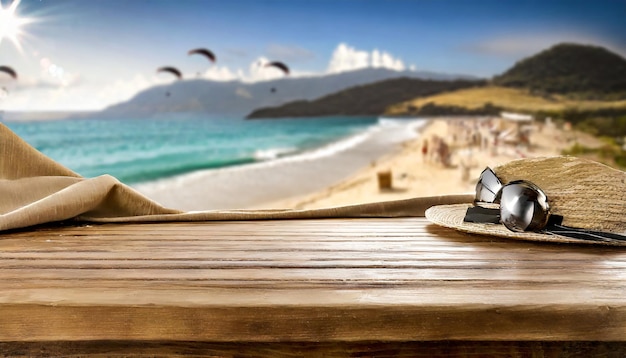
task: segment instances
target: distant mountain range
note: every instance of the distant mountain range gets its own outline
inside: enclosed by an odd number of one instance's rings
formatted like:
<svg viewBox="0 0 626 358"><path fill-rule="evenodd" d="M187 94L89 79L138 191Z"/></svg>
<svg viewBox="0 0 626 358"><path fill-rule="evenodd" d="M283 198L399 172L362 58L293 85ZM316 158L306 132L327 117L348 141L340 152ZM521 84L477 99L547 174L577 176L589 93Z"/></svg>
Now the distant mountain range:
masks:
<svg viewBox="0 0 626 358"><path fill-rule="evenodd" d="M257 109L247 117L252 118L261 118L323 116L333 114L360 115L380 115L388 112L392 105L411 100L415 102L425 102L420 105L405 105L403 111L394 110L390 113L416 115L495 114L503 108L492 105L501 102L498 97L486 102L476 103L469 103L465 106L436 104L427 102L432 96L474 87L492 86L510 87L525 90L538 97L553 101L550 96L555 94L571 96L583 99L596 99L615 100L626 99L626 60L618 55L600 47L571 44L560 44L529 58L520 61L509 70L489 81L443 81L439 80L427 81L416 79L393 79L350 88L311 101L303 100L295 101L279 106ZM485 96L476 96L483 100Z"/></svg>
<svg viewBox="0 0 626 358"><path fill-rule="evenodd" d="M108 117L131 116L148 116L161 113L174 112L197 112L224 115L245 116L259 107L278 106L295 100L311 100L352 87L394 78L405 77L438 80L473 79L474 77L462 75L452 75L429 72L409 71L397 71L380 68L370 68L330 75L314 77L287 77L276 80L251 83L244 83L239 81L221 82L198 79L194 80L178 81L168 85L153 87L140 92L128 101L110 106L101 112L99 116Z"/></svg>

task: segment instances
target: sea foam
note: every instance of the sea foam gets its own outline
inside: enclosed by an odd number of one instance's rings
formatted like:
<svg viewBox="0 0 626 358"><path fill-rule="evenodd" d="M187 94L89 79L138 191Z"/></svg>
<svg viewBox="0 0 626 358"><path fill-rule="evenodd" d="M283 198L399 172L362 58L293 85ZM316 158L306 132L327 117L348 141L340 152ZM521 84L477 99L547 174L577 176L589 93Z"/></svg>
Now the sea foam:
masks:
<svg viewBox="0 0 626 358"><path fill-rule="evenodd" d="M198 210L243 208L296 195L300 195L330 186L396 149L399 144L418 135L418 131L427 122L424 120L405 120L392 121L379 121L365 130L319 147L253 163L229 167L204 170L134 185L136 189L164 205L185 210ZM198 200L205 195L207 200Z"/></svg>

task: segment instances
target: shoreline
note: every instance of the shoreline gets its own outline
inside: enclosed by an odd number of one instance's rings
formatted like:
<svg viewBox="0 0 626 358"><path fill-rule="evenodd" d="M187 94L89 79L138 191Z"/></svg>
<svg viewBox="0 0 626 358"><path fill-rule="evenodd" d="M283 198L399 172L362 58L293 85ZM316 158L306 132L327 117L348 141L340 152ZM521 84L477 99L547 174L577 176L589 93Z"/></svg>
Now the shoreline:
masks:
<svg viewBox="0 0 626 358"><path fill-rule="evenodd" d="M314 150L273 160L232 167L199 171L171 178L132 185L139 192L166 207L187 211L241 209L254 209L278 202L312 194L344 181L352 175L384 157L396 152L403 143L417 136L416 129L426 124L427 120L400 120L371 127L365 131Z"/></svg>
<svg viewBox="0 0 626 358"><path fill-rule="evenodd" d="M467 133L466 128L475 126L480 130L481 121L485 119L467 117L453 118L433 118L422 130L420 136L404 142L399 152L386 156L371 166L356 172L345 180L318 192L289 199L269 203L256 208L261 209L278 208L311 209L405 199L425 196L474 193L476 180L485 167L492 167L520 158L560 155L562 150L572 145L572 138L590 145L596 145L600 143L596 137L579 133L573 135L552 125L539 125L530 135L530 144L527 148L502 144L496 147L471 145L458 138ZM424 141L431 142L435 136L449 143L451 155L448 163L444 164L431 158L429 153L423 156L422 149ZM378 178L380 172L390 172L392 184L390 188L381 188Z"/></svg>
<svg viewBox="0 0 626 358"><path fill-rule="evenodd" d="M435 117L416 120L392 120L362 134L362 139L344 138L345 149L324 153L324 148L318 148L319 154L305 153L308 157L289 156L269 161L235 167L200 171L178 177L133 186L141 193L167 207L188 211L243 209L315 209L436 195L474 193L476 180L483 169L488 166L493 167L518 158L560 155L562 149L571 147L573 136L579 142L593 145L599 142L594 136L568 132L554 126L535 123L529 137L531 145L524 146L501 143L497 146L490 144L492 137L478 145L468 135L481 133L487 138L487 124L493 125L494 117ZM432 149L440 142L446 143L447 161L443 163ZM392 184L389 188L381 188L377 175L388 171ZM422 152L425 141L431 149L425 156Z"/></svg>

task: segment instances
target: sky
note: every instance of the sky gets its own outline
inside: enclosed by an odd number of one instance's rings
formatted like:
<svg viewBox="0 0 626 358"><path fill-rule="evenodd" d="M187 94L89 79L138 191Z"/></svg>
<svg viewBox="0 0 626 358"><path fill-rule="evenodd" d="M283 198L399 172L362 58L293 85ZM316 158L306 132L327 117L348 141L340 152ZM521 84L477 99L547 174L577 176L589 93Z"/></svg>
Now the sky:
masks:
<svg viewBox="0 0 626 358"><path fill-rule="evenodd" d="M19 73L17 81L0 72L0 110L97 110L130 98L141 90L175 80L171 74L155 71L162 66L174 66L182 71L185 79L236 80L253 82L286 76L279 69L259 65L271 61L282 61L291 67L291 77L318 76L370 67L384 67L397 70L425 71L470 75L488 78L503 72L520 60L562 42L589 44L604 47L626 58L626 0L545 0L541 1L505 0L166 0L0 0L0 65L9 65ZM214 64L199 55L188 56L187 51L193 48L207 48L216 54L217 60Z"/></svg>

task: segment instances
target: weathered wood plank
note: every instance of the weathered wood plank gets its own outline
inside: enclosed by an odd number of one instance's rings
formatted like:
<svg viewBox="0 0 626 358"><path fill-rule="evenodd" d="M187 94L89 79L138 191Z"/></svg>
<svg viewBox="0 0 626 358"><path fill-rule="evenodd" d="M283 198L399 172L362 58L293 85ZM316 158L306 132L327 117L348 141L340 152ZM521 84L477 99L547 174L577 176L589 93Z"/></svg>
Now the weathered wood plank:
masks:
<svg viewBox="0 0 626 358"><path fill-rule="evenodd" d="M298 342L383 340L387 341L444 340L626 341L626 250L618 248L530 243L462 234L430 224L423 218L351 219L86 225L63 227L42 227L32 231L14 231L0 236L0 342L99 340L273 342L284 340Z"/></svg>
<svg viewBox="0 0 626 358"><path fill-rule="evenodd" d="M346 357L406 358L461 357L469 358L490 357L522 358L531 357L559 357L582 358L594 357L619 358L626 356L626 344L618 342L512 342L456 341L434 342L430 341L420 342L380 342L376 341L354 342L269 342L239 342L235 343L221 342L132 341L109 341L81 342L66 341L62 342L22 342L0 343L0 356L21 357L46 356L80 357L98 358L129 357L223 357L293 358L298 357L341 358Z"/></svg>
<svg viewBox="0 0 626 358"><path fill-rule="evenodd" d="M623 341L626 309L618 308L577 305L575 309L564 306L533 304L510 307L502 307L491 305L472 305L435 307L395 306L382 308L374 306L357 308L340 306L304 307L280 306L229 307L222 304L191 306L158 306L103 305L75 306L60 304L53 307L36 305L4 305L0 319L3 341L20 341L81 340L151 340L198 341L254 341L269 342L292 341L359 341L364 339L386 341L435 340L516 340L571 341L582 340L605 341Z"/></svg>

